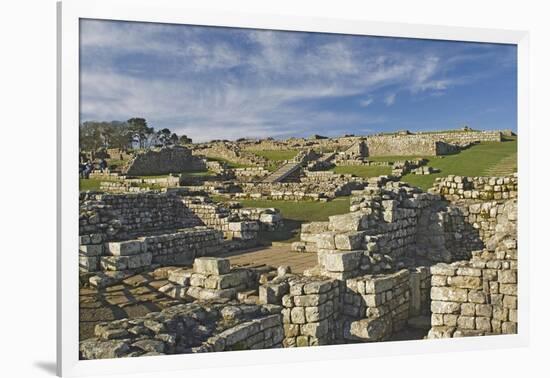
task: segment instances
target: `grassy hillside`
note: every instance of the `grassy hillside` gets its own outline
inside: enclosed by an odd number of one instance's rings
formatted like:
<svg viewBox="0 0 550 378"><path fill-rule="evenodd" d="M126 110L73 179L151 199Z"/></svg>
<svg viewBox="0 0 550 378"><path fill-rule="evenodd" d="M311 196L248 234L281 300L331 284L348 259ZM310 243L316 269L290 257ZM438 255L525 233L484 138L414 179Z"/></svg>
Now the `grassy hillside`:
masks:
<svg viewBox="0 0 550 378"><path fill-rule="evenodd" d="M409 174L404 176L402 180L426 190L431 187L436 177L446 176L451 174L469 176L503 175L512 173L517 170L517 140L502 142L486 142L475 145L455 155L451 155L440 157L428 157L429 160L428 165L441 170L440 172L432 175L417 175Z"/></svg>
<svg viewBox="0 0 550 378"><path fill-rule="evenodd" d="M266 208L273 207L279 209L284 219L284 228L278 231L262 233L261 238L267 241L281 241L290 242L299 240L300 230L301 224L313 221L326 221L330 215L344 214L349 212L349 197L339 197L331 201L326 203L314 201L300 201L302 202L288 201L260 200L243 200L239 201L244 207L259 207Z"/></svg>
<svg viewBox="0 0 550 378"><path fill-rule="evenodd" d="M289 160L293 158L298 154L298 150L287 149L289 150L252 150L248 151L260 156L265 157L266 159L274 161L278 161Z"/></svg>

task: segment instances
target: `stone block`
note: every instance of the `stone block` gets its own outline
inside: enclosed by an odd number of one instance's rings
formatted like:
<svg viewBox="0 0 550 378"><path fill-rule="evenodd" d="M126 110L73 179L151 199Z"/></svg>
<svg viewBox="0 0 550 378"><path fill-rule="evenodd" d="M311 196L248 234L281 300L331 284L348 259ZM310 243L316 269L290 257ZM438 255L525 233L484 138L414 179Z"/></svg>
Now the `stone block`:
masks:
<svg viewBox="0 0 550 378"><path fill-rule="evenodd" d="M329 219L329 229L333 231L343 232L352 231L360 231L366 229L368 224L368 219L367 214L360 212L354 212L346 214L330 216Z"/></svg>
<svg viewBox="0 0 550 378"><path fill-rule="evenodd" d="M493 312L493 309L491 305L487 304L476 304L475 306L476 316L491 317Z"/></svg>
<svg viewBox="0 0 550 378"><path fill-rule="evenodd" d="M456 327L443 326L435 326L437 327L432 327L429 332L427 338L430 339L449 338L453 337L453 335L456 329Z"/></svg>
<svg viewBox="0 0 550 378"><path fill-rule="evenodd" d="M326 302L328 298L326 294L312 294L308 295L302 295L293 297L294 302L296 306L309 307L313 306L317 306L321 304Z"/></svg>
<svg viewBox="0 0 550 378"><path fill-rule="evenodd" d="M450 265L442 263L440 263L430 267L430 271L432 275L455 276L456 272L456 268Z"/></svg>
<svg viewBox="0 0 550 378"><path fill-rule="evenodd" d="M305 311L303 307L295 307L291 309L291 319L292 323L297 324L305 324L306 322Z"/></svg>
<svg viewBox="0 0 550 378"><path fill-rule="evenodd" d="M285 281L281 283L275 284L271 283L259 286L259 303L266 304L280 304L283 296L289 292L289 285Z"/></svg>
<svg viewBox="0 0 550 378"><path fill-rule="evenodd" d="M517 332L517 323L511 322L503 322L502 325L502 333L505 334L516 334Z"/></svg>
<svg viewBox="0 0 550 378"><path fill-rule="evenodd" d="M485 332L491 332L492 328L490 320L490 318L486 317L482 317L476 316L475 321L476 325L475 329Z"/></svg>
<svg viewBox="0 0 550 378"><path fill-rule="evenodd" d="M370 279L365 280L365 293L370 294L380 293L391 289L395 286L396 282L394 278L390 276L374 277Z"/></svg>
<svg viewBox="0 0 550 378"><path fill-rule="evenodd" d="M329 291L332 287L332 281L326 280L322 281L315 281L307 283L303 286L303 290L305 294L312 294L325 293Z"/></svg>
<svg viewBox="0 0 550 378"><path fill-rule="evenodd" d="M301 232L303 233L316 234L323 232L328 231L329 223L330 222L312 222L308 223L305 223L301 225Z"/></svg>
<svg viewBox="0 0 550 378"><path fill-rule="evenodd" d="M331 249L329 250L335 249L335 233L331 232L324 232L316 235L316 239L317 247L320 249Z"/></svg>
<svg viewBox="0 0 550 378"><path fill-rule="evenodd" d="M363 242L364 236L364 232L347 232L345 233L336 234L334 238L335 244L335 248L339 250L356 250L361 248Z"/></svg>
<svg viewBox="0 0 550 378"><path fill-rule="evenodd" d="M101 244L89 244L87 245L80 245L79 248L79 254L86 256L99 256L103 254L103 245Z"/></svg>
<svg viewBox="0 0 550 378"><path fill-rule="evenodd" d="M193 268L195 272L207 275L213 274L214 275L219 275L226 274L230 272L230 263L229 259L212 257L201 257L195 259L193 264Z"/></svg>
<svg viewBox="0 0 550 378"><path fill-rule="evenodd" d="M127 240L129 241L112 242L106 243L106 254L114 256L125 256L136 255L146 251L146 245L143 241L137 240Z"/></svg>
<svg viewBox="0 0 550 378"><path fill-rule="evenodd" d="M517 281L517 271L513 270L499 270L498 273L498 280L500 283L507 284L515 284Z"/></svg>
<svg viewBox="0 0 550 378"><path fill-rule="evenodd" d="M336 251L332 251L330 252L320 253L318 256L320 265L324 267L327 271L332 272L341 272L352 271L358 268L363 255L363 251L350 251L346 252Z"/></svg>
<svg viewBox="0 0 550 378"><path fill-rule="evenodd" d="M350 327L350 334L355 337L363 341L380 341L391 332L391 324L383 318L377 318L373 319L362 319L357 321L351 322Z"/></svg>
<svg viewBox="0 0 550 378"><path fill-rule="evenodd" d="M481 269L476 268L464 267L458 267L456 273L457 275L462 276L468 276L481 277L482 274Z"/></svg>
<svg viewBox="0 0 550 378"><path fill-rule="evenodd" d="M174 270L168 273L168 280L173 283L183 286L189 286L190 284L190 278L192 274L191 272L188 272L180 270Z"/></svg>
<svg viewBox="0 0 550 378"><path fill-rule="evenodd" d="M432 313L449 314L459 314L460 312L461 304L456 302L435 301L431 301L431 309Z"/></svg>
<svg viewBox="0 0 550 378"><path fill-rule="evenodd" d="M308 336L316 337L318 338L326 336L329 330L329 320L322 320L322 321L311 323L302 324L300 327L300 331L301 335Z"/></svg>
<svg viewBox="0 0 550 378"><path fill-rule="evenodd" d="M98 271L99 267L99 257L97 256L79 256L79 271L82 272L93 272Z"/></svg>
<svg viewBox="0 0 550 378"><path fill-rule="evenodd" d="M481 278L479 277L467 276L456 276L452 277L448 277L448 284L451 286L460 288L473 289L481 289Z"/></svg>
<svg viewBox="0 0 550 378"><path fill-rule="evenodd" d="M431 299L441 301L462 302L466 302L468 298L468 290L459 288L437 287L431 287Z"/></svg>
<svg viewBox="0 0 550 378"><path fill-rule="evenodd" d="M475 317L473 316L459 316L457 320L457 326L461 329L475 329Z"/></svg>

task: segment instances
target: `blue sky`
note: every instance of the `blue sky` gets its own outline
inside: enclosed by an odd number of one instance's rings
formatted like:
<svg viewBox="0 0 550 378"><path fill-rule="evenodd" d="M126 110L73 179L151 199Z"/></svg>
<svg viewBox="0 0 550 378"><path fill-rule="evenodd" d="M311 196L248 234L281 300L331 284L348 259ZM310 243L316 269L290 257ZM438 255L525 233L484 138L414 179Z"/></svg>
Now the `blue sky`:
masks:
<svg viewBox="0 0 550 378"><path fill-rule="evenodd" d="M80 78L81 120L124 120L134 117L145 117L154 128L166 127L179 134L185 134L197 141L246 137L267 137L284 138L292 136L364 134L405 129L416 131L449 129L467 125L476 129L517 129L517 56L515 45L506 45L276 31L95 20L81 20Z"/></svg>

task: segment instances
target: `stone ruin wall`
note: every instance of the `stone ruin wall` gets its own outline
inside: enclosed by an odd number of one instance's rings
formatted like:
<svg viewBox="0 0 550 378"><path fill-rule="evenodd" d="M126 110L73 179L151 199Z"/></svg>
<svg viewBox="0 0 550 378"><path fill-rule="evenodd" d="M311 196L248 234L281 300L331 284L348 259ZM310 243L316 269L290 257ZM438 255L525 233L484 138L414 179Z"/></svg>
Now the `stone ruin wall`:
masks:
<svg viewBox="0 0 550 378"><path fill-rule="evenodd" d="M262 157L245 150L241 149L240 145L236 143L229 143L231 142L223 143L218 142L216 143L207 143L199 145L195 145L193 151L193 155L198 156L204 156L215 159L222 159L239 164L255 166L265 166L268 162L268 160Z"/></svg>
<svg viewBox="0 0 550 378"><path fill-rule="evenodd" d="M339 137L337 138L318 139L298 138L290 138L284 141L276 140L268 140L266 139L258 141L250 141L240 142L239 145L245 150L277 150L300 149L312 148L322 150L325 152L330 151L342 151L358 141L362 139L362 137Z"/></svg>
<svg viewBox="0 0 550 378"><path fill-rule="evenodd" d="M262 167L251 167L247 168L237 168L232 170L236 180L241 181L247 182L256 181L269 175L270 171Z"/></svg>
<svg viewBox="0 0 550 378"><path fill-rule="evenodd" d="M387 340L406 326L407 322L419 315L431 315L429 338L473 336L517 332L517 208L515 176L491 179L448 176L427 193L391 180L380 180L379 184L354 193L350 207L351 213L330 217L328 222L315 222L302 226L302 241L294 244L294 250L313 246L318 255L318 266L297 276L284 270L271 280L259 279L258 301L244 295L258 280L249 270L230 269L227 259L211 259L206 264L196 260L194 272L174 272L163 291L173 297L206 300L225 298L230 301L218 304L210 321L200 321L209 330L194 340L193 332L164 335L173 323L164 313L152 313L143 318L110 322L96 327L96 338L81 342L81 355L87 358L214 351L380 341ZM508 198L493 199L465 198L458 185L467 185L493 193L507 184ZM201 302L176 306L173 316L182 316L189 311L205 311L209 304Z"/></svg>
<svg viewBox="0 0 550 378"><path fill-rule="evenodd" d="M80 235L104 234L106 241L124 240L147 233L157 233L163 230L176 230L201 225L200 220L185 206L177 195L170 193L111 194L96 192L82 192L80 196L80 208L79 229Z"/></svg>
<svg viewBox="0 0 550 378"><path fill-rule="evenodd" d="M502 133L499 131L489 131L475 132L471 132L426 133L420 133L405 135L376 135L367 137L367 141L369 156L394 156L398 155L405 156L434 156L451 154L457 152L462 148L466 147L474 143L491 141L492 142L502 142Z"/></svg>
<svg viewBox="0 0 550 378"><path fill-rule="evenodd" d="M414 135L385 135L381 136L368 136L367 141L369 156L434 156L449 153L453 151L458 151L457 147L454 149L445 143L439 142L429 137Z"/></svg>
<svg viewBox="0 0 550 378"><path fill-rule="evenodd" d="M432 327L427 338L442 338L517 333L518 322L517 307L517 202L513 200L506 200L498 211L496 227L483 249L473 252L471 259L448 264L438 264L431 267L432 280L431 297Z"/></svg>
<svg viewBox="0 0 550 378"><path fill-rule="evenodd" d="M127 164L123 169L123 173L127 175L133 176L161 175L172 173L179 173L187 171L201 171L206 169L206 165L205 161L192 155L191 150L182 146L174 146L172 147L165 147L158 149L150 149L136 154Z"/></svg>

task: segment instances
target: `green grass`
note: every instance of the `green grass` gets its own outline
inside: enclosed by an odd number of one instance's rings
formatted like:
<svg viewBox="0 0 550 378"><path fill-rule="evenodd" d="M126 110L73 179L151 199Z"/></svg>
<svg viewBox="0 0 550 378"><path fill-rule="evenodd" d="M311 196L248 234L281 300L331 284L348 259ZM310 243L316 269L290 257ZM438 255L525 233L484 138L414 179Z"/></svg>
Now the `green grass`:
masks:
<svg viewBox="0 0 550 378"><path fill-rule="evenodd" d="M489 175L493 169L498 168L500 175L513 173L516 170L517 164L510 164L510 160L513 160L513 155L517 153L517 139L504 142L484 142L473 146L454 155L450 155L439 158L429 158L428 165L441 170L438 173L429 175L418 175L410 174L406 175L401 179L403 181L426 190L432 186L436 177L441 177L449 175L478 176Z"/></svg>
<svg viewBox="0 0 550 378"><path fill-rule="evenodd" d="M424 156L416 155L418 156L410 155L408 156L379 156L373 157L369 156L368 159L369 161L382 162L391 162L407 160L415 160L423 158L428 158L426 159L433 158L433 157L428 156Z"/></svg>
<svg viewBox="0 0 550 378"><path fill-rule="evenodd" d="M289 160L293 158L298 154L298 150L294 150L288 149L290 150L252 150L248 151L272 161L280 161Z"/></svg>
<svg viewBox="0 0 550 378"><path fill-rule="evenodd" d="M307 201L286 201L264 200L244 200L238 201L245 207L275 208L279 209L284 219L284 229L273 232L261 232L260 239L269 242L277 241L282 242L290 242L299 241L301 224L316 221L326 221L330 215L344 214L349 212L349 197L339 197L329 202Z"/></svg>
<svg viewBox="0 0 550 378"><path fill-rule="evenodd" d="M332 169L335 173L342 174L353 174L357 176L365 178L391 174L391 166L338 166Z"/></svg>
<svg viewBox="0 0 550 378"><path fill-rule="evenodd" d="M98 191L100 188L100 183L106 180L92 179L79 179L79 190L82 191Z"/></svg>

